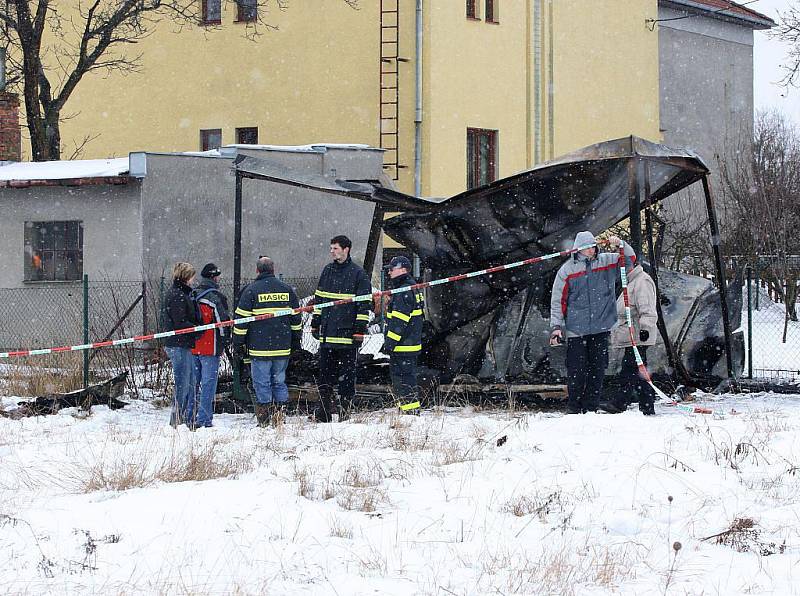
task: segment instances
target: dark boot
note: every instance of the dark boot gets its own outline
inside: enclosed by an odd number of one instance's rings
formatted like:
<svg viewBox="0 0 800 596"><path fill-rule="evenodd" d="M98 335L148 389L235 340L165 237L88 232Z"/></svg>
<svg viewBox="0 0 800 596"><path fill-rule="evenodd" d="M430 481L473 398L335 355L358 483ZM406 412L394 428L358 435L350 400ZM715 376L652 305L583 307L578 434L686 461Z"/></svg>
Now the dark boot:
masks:
<svg viewBox="0 0 800 596"><path fill-rule="evenodd" d="M259 427L264 427L268 425L270 420L270 408L271 404L265 404L257 403L255 406L255 411L257 423Z"/></svg>
<svg viewBox="0 0 800 596"><path fill-rule="evenodd" d="M647 401L640 401L639 408L643 415L648 416L655 415L654 402L649 400Z"/></svg>

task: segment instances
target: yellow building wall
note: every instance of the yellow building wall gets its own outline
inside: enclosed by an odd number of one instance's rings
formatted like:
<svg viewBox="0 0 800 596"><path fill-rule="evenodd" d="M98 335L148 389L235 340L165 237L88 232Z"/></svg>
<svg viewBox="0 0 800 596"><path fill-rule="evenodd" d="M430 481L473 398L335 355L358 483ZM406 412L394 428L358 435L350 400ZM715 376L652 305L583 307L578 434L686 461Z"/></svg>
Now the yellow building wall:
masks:
<svg viewBox="0 0 800 596"><path fill-rule="evenodd" d="M658 34L647 29L643 21L656 15L658 0L497 0L499 25L466 18L463 0L425 0L424 9L422 195L450 196L466 188L466 128L498 129L498 177L504 177L565 152L606 139L632 134L658 140ZM257 126L261 144L303 144L313 142L349 142L380 146L380 0L361 1L359 10L352 10L341 0L291 2L287 11L273 10L266 18L279 30L262 30L255 42L245 38L249 25L234 22L233 3L224 2L221 27L194 27L175 33L166 22L132 51L142 53L142 71L125 76L90 74L81 82L63 112L72 117L61 124L66 156L87 136L94 137L81 156L87 158L124 155L134 150L181 151L200 149L200 129L222 128L224 145L235 142L235 128ZM399 0L399 152L398 189L411 194L414 190L415 0ZM484 0L477 0L479 16L484 14Z"/></svg>
<svg viewBox="0 0 800 596"><path fill-rule="evenodd" d="M527 31L526 0L504 0L499 3L499 24L465 19L465 2L426 2L426 24L423 68L425 117L424 132L426 159L423 174L423 193L432 196L448 196L465 190L467 173L466 146L466 131L468 127L498 130L498 177L504 177L526 168L527 143L526 112L528 108L526 90L528 73L526 69ZM483 16L483 2L479 1L478 14Z"/></svg>
<svg viewBox="0 0 800 596"><path fill-rule="evenodd" d="M316 0L312 2L291 2L287 11L273 10L265 19L280 28L276 31L263 29L255 42L245 38L247 25L234 22L233 3L223 2L222 26L215 28L197 26L174 34L168 24L162 23L154 34L130 51L142 51L142 72L126 75L90 76L80 83L65 111L76 115L63 124L62 136L68 146L86 135L100 135L89 144L83 157L119 156L135 150L182 151L199 149L200 129L222 128L223 144L235 143L235 128L258 126L260 144L302 144L317 142L378 144L378 2L362 2L360 10L353 10L340 0Z"/></svg>
<svg viewBox="0 0 800 596"><path fill-rule="evenodd" d="M553 143L548 159L590 144L633 134L657 141L662 138L659 130L658 33L647 28L645 18L657 18L657 0L544 0L546 5L547 30L553 32L545 50L545 60L552 58L552 92Z"/></svg>

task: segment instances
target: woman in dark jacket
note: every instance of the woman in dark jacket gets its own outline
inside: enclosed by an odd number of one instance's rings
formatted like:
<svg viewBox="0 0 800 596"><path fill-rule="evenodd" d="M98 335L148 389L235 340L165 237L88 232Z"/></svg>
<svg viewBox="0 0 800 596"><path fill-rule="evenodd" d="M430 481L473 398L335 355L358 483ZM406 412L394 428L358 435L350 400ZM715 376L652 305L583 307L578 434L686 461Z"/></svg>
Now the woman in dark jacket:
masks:
<svg viewBox="0 0 800 596"><path fill-rule="evenodd" d="M170 424L174 427L184 423L190 428L194 428L195 418L194 406L195 398L194 360L192 352L198 333L191 333L171 336L164 339L165 349L172 363L175 389L170 420ZM166 293L164 299L163 313L164 331L193 327L200 324L194 304L191 298L191 283L195 275L195 269L188 263L180 262L175 264L173 271L173 283Z"/></svg>

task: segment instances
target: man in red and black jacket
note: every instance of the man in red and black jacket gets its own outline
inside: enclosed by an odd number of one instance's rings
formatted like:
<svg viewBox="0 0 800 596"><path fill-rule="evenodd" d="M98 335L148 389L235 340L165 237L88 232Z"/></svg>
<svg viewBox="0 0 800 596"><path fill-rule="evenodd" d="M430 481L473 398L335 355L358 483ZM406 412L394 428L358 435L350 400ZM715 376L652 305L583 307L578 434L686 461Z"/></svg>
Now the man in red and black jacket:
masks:
<svg viewBox="0 0 800 596"><path fill-rule="evenodd" d="M371 284L365 271L350 259L351 241L344 234L331 238L330 251L333 261L324 268L319 281L314 300L315 305L312 321L312 333L320 342L319 362L320 366L319 392L320 406L315 413L316 421L331 422L333 411L334 385L338 385L338 399L337 408L340 421L348 418L355 393L357 348L361 343L369 321L369 311L373 301L362 301L325 308L318 308L324 303L371 293Z"/></svg>
<svg viewBox="0 0 800 596"><path fill-rule="evenodd" d="M192 353L194 355L196 391L197 395L196 427L211 427L213 419L213 402L216 391L220 358L230 337L229 329L225 327L206 330L196 341ZM218 285L221 272L214 263L207 263L201 271L201 279L194 290L193 297L201 318L200 324L216 323L230 320L228 302Z"/></svg>

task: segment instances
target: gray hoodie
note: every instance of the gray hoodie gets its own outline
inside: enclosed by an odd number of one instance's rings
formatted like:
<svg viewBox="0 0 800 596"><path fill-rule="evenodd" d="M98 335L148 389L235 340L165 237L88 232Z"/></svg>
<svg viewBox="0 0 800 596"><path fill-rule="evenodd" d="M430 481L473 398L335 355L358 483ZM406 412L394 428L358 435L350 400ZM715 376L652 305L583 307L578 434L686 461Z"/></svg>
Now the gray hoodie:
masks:
<svg viewBox="0 0 800 596"><path fill-rule="evenodd" d="M615 293L615 285L618 274L619 253L601 253L595 248L595 255L590 258L576 252L561 266L554 281L551 297L551 328L564 330L566 337L579 337L610 331L617 321ZM595 243L594 235L587 231L577 233L573 247L577 248ZM632 268L631 263L635 263L635 253L629 245L624 243L624 253L628 261L628 271Z"/></svg>

